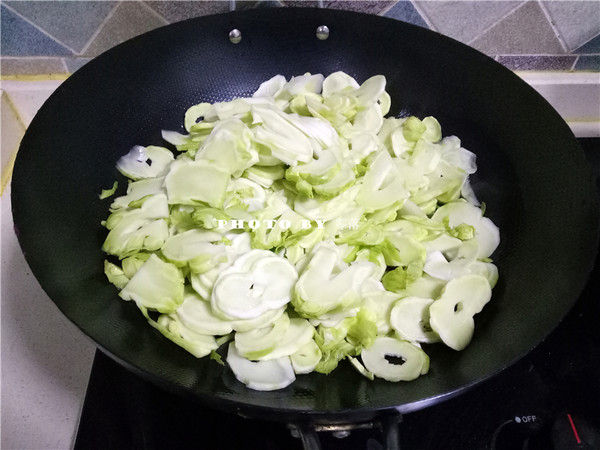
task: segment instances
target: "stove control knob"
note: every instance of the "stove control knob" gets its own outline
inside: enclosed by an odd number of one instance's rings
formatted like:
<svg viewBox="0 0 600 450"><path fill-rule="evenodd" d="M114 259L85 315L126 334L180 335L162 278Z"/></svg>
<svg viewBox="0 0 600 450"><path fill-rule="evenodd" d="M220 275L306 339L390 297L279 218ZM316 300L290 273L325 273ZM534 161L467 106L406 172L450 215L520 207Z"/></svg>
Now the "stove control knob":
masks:
<svg viewBox="0 0 600 450"><path fill-rule="evenodd" d="M545 428L545 421L539 415L533 414L528 414L524 415L519 415L507 420L498 426L494 432L492 437L492 441L490 446L491 450L512 450L516 449L537 450L537 443L542 432ZM548 450L546 446L544 450Z"/></svg>
<svg viewBox="0 0 600 450"><path fill-rule="evenodd" d="M553 422L551 432L551 437L554 450L596 450L600 449L600 430L597 423L594 425L587 420L575 414L564 413L557 416Z"/></svg>

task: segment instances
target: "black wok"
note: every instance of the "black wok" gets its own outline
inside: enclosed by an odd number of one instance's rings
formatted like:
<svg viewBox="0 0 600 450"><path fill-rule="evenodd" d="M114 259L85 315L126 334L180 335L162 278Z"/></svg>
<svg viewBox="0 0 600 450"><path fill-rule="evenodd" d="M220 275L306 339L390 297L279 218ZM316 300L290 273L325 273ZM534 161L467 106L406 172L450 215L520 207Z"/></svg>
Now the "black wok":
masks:
<svg viewBox="0 0 600 450"><path fill-rule="evenodd" d="M15 229L31 270L59 309L103 350L132 371L172 391L195 398L210 407L280 420L313 420L345 421L366 419L383 410L412 411L454 396L514 363L544 339L577 300L591 269L597 244L598 209L592 179L582 152L567 125L543 98L511 72L475 50L430 31L389 19L340 11L288 8L237 12L182 22L158 29L120 45L93 60L64 82L42 107L24 137L14 169L12 199ZM292 386L272 393L247 390L227 369L206 358L199 361L150 328L133 303L122 302L104 276L101 246L106 232L99 223L106 218L110 200L98 200L98 193L118 179L121 194L127 184L114 168L116 160L134 145L162 144L160 129L182 129L183 113L193 103L218 101L251 94L261 82L276 74L299 75L306 72L327 74L343 69L361 82L375 74L385 74L392 101L391 115L435 116L440 121L444 135L458 134L465 147L477 154L479 170L471 180L478 197L487 203L487 214L500 227L502 242L494 257L501 274L491 302L476 318L476 331L471 345L460 353L439 345L425 348L431 359L430 373L408 384L366 380L344 363L329 376L314 374L300 376ZM326 41L315 38L315 29L326 24L332 32ZM242 31L242 42L233 45L227 36L234 27Z"/></svg>

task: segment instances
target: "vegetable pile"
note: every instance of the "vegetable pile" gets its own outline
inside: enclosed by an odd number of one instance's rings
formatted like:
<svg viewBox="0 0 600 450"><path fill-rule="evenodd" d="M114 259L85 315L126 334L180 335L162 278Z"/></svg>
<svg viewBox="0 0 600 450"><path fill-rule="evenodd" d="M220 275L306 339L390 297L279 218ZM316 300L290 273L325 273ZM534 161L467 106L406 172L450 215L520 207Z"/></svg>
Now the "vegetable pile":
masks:
<svg viewBox="0 0 600 450"><path fill-rule="evenodd" d="M105 226L109 231L102 248L110 256L105 262L105 272L123 300L133 300L151 325L168 338L197 357L209 356L222 364L220 346L227 347L226 362L240 382L255 390L278 390L292 383L297 375L316 371L327 375L345 358L367 378L379 377L389 381L412 380L429 371L429 359L420 344L440 342L458 351L468 346L474 332L474 317L488 302L499 274L490 257L500 242L498 228L484 214L469 184L469 175L476 171L475 155L462 147L458 137L442 137L440 125L433 117L386 118L391 104L383 76L377 75L359 85L351 76L339 71L328 76L307 74L286 80L281 74L261 84L252 97L212 104L202 102L185 112L185 134L163 130L163 138L178 151L156 146L137 146L117 161L117 170L130 179L126 195L113 199ZM112 196L117 185L100 197Z"/></svg>

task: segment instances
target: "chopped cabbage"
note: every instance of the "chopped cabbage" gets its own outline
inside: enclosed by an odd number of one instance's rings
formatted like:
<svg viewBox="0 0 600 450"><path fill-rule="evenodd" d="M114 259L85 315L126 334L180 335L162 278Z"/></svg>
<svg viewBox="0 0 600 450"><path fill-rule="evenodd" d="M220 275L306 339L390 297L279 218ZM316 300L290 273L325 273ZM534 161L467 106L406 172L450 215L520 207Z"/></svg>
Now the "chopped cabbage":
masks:
<svg viewBox="0 0 600 450"><path fill-rule="evenodd" d="M109 255L103 266L107 279L118 288L122 300L133 300L154 329L196 357L208 357L228 366L240 382L255 390L280 390L293 382L298 375L314 372L329 374L345 359L369 380L378 377L392 382L413 380L429 371L429 358L419 344L439 343L460 351L472 340L476 314L485 306L498 279L498 270L490 258L500 243L499 230L484 213L468 179L477 170L475 155L462 147L457 136L443 136L441 125L434 117L386 117L391 106L384 75L376 75L361 83L342 71L326 75L309 73L288 79L279 74L261 84L252 97L190 106L182 120L187 134L163 129L162 138L173 148L136 146L117 161L117 168L129 181L126 194L113 199L104 226L109 230L102 248ZM115 194L117 182L112 189L102 191L101 199ZM227 357L222 360L217 350L227 343Z"/></svg>

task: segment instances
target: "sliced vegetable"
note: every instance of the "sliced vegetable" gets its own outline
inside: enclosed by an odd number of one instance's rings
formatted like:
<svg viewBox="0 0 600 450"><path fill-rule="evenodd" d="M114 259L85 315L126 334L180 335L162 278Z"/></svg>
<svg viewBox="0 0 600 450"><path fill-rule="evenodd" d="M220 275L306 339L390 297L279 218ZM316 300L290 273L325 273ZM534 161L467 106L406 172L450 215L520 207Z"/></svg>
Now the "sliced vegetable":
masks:
<svg viewBox="0 0 600 450"><path fill-rule="evenodd" d="M120 297L124 300L134 300L137 304L146 308L164 313L169 313L174 312L183 301L184 287L184 280L180 270L174 265L163 261L153 253L148 259L140 268L120 292Z"/></svg>
<svg viewBox="0 0 600 450"><path fill-rule="evenodd" d="M215 315L212 311L209 303L198 296L196 293L188 292L185 296L183 302L176 310L176 314L182 324L183 324L191 330L199 334L204 334L217 336L225 335L233 331L233 327L231 322L222 319Z"/></svg>
<svg viewBox="0 0 600 450"><path fill-rule="evenodd" d="M121 173L132 180L136 180L144 178L155 178L164 175L169 165L173 162L174 158L173 154L167 149L161 147L153 146L146 147L140 146L134 146L129 152L118 160L116 166Z"/></svg>
<svg viewBox="0 0 600 450"><path fill-rule="evenodd" d="M170 204L191 205L200 205L204 203L214 207L221 207L223 203L226 189L229 181L229 171L206 160L200 160L194 161L187 159L179 159L177 162L172 164L170 169L165 178L165 186Z"/></svg>
<svg viewBox="0 0 600 450"><path fill-rule="evenodd" d="M409 342L389 337L378 337L370 348L362 350L361 357L366 369L375 375L388 381L411 381L428 372L429 368L429 358L422 349Z"/></svg>
<svg viewBox="0 0 600 450"><path fill-rule="evenodd" d="M297 279L297 272L293 265L283 258L267 250L254 250L244 255L243 263L238 263L240 259L231 267L222 271L216 281L212 292L211 303L214 310L234 319L248 319L255 318L272 309L278 309L287 304L290 300L293 287Z"/></svg>
<svg viewBox="0 0 600 450"><path fill-rule="evenodd" d="M264 391L269 391L281 389L291 384L296 379L290 358L286 356L276 359L264 361L251 361L241 356L238 352L234 342L229 344L226 361L238 380L250 388L255 390Z"/></svg>
<svg viewBox="0 0 600 450"><path fill-rule="evenodd" d="M430 314L429 309L434 300L420 297L406 297L396 302L390 313L390 323L392 328L397 332L399 337L407 341L429 343L439 342L440 338L438 334L432 330L430 323Z"/></svg>
<svg viewBox="0 0 600 450"><path fill-rule="evenodd" d="M197 333L189 329L178 320L176 316L163 314L159 318L156 322L147 317L150 324L159 331L167 338L186 350L196 357L200 358L208 355L218 348L218 344L213 336Z"/></svg>
<svg viewBox="0 0 600 450"><path fill-rule="evenodd" d="M289 356L295 373L298 374L304 374L312 372L321 359L322 353L314 339L311 339L294 353Z"/></svg>
<svg viewBox="0 0 600 450"><path fill-rule="evenodd" d="M105 222L105 226L109 231L102 248L106 253L123 258L130 256L143 250L148 251L155 251L160 249L168 237L168 226L166 220L169 214L166 196L162 193L147 197L140 207L120 209L112 213Z"/></svg>
<svg viewBox="0 0 600 450"><path fill-rule="evenodd" d="M489 300L499 272L490 258L500 243L498 228L484 214L484 204L480 204L468 178L477 170L475 154L463 148L457 136L443 136L439 122L434 117L386 117L392 105L384 75L372 76L361 83L343 71L325 75L308 73L287 79L281 74L263 82L252 97L192 105L184 114L184 133L162 130L162 137L176 152L157 146L135 146L117 162L117 169L129 179L126 194L114 199L104 225L109 231L102 249L115 258L104 261L105 274L124 300L133 300L153 328L197 357L208 356L223 365L218 348L229 341L227 363L239 381L256 390L280 390L294 381L296 374L315 372L329 374L345 358L365 377L392 381L411 380L429 371L429 359L418 344L441 342L457 350L464 349L473 336L474 317ZM100 198L116 194L116 184ZM150 311L161 313L156 321Z"/></svg>
<svg viewBox="0 0 600 450"><path fill-rule="evenodd" d="M448 282L440 298L430 305L430 323L433 330L438 333L444 343L455 350L463 350L471 340L474 330L474 315L480 312L491 297L491 290L489 282L483 275L465 275Z"/></svg>

